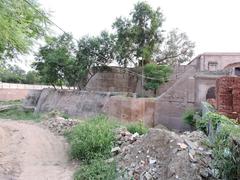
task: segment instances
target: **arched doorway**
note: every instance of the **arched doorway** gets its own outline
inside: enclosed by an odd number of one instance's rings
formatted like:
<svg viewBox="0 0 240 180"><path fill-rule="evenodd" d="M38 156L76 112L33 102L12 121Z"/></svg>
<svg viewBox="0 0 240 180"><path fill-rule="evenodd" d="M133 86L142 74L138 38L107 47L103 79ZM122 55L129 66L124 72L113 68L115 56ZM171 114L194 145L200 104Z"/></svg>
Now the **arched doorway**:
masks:
<svg viewBox="0 0 240 180"><path fill-rule="evenodd" d="M211 99L216 99L215 88L216 87L210 87L207 91L206 96L206 100Z"/></svg>

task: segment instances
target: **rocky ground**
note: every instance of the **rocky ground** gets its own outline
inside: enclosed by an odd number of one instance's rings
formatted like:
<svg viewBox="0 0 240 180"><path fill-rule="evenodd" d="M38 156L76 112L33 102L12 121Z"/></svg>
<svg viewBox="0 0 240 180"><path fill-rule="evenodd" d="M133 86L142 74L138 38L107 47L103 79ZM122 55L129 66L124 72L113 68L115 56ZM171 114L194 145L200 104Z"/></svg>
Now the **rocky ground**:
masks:
<svg viewBox="0 0 240 180"><path fill-rule="evenodd" d="M207 138L203 133L198 131L191 132L185 132L184 134L180 135L165 129L151 129L146 135L140 136L136 133L132 134L126 131L126 129L118 130L118 147L113 148L113 153L118 164L118 170L121 175L118 179L137 179L141 180L160 179L164 180L169 179L182 179L186 180L209 179L213 179L213 172L211 168L211 151L204 147L201 142Z"/></svg>
<svg viewBox="0 0 240 180"><path fill-rule="evenodd" d="M67 131L68 131L74 127L76 125L81 122L80 120L72 119L71 118L67 119L64 118L59 116L54 116L52 117L46 117L44 121L43 119L42 125L46 126L47 127L53 132L57 134L62 135Z"/></svg>

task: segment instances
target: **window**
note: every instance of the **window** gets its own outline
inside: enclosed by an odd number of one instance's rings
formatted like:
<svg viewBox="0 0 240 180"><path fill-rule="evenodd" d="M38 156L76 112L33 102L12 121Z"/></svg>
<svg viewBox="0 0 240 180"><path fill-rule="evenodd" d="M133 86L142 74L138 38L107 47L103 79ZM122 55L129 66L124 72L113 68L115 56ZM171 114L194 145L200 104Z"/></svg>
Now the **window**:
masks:
<svg viewBox="0 0 240 180"><path fill-rule="evenodd" d="M216 71L217 69L217 67L218 63L216 62L208 62L208 71Z"/></svg>
<svg viewBox="0 0 240 180"><path fill-rule="evenodd" d="M235 75L240 76L240 67L236 67L235 70L234 74L235 72Z"/></svg>

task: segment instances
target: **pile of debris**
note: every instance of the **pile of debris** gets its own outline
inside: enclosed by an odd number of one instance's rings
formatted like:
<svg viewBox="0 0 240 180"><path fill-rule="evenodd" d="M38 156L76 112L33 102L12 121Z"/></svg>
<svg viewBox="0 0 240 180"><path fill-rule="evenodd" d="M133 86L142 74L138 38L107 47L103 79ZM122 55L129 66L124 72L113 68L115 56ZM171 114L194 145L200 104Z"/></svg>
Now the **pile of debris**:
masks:
<svg viewBox="0 0 240 180"><path fill-rule="evenodd" d="M66 119L62 117L58 116L53 116L55 117L47 118L42 123L43 125L48 127L51 131L60 135L63 135L65 132L70 130L79 123L80 123L80 121L75 119L69 119L71 118Z"/></svg>
<svg viewBox="0 0 240 180"><path fill-rule="evenodd" d="M132 134L123 129L118 132L118 146L112 149L112 151L118 164L118 171L120 175L119 179L138 179L142 180L159 179L211 179L214 175L212 168L211 169L212 152L201 144L203 140L207 138L203 133L198 131L191 132L185 132L184 134L180 135L165 129L151 129L146 135L140 136L136 133Z"/></svg>

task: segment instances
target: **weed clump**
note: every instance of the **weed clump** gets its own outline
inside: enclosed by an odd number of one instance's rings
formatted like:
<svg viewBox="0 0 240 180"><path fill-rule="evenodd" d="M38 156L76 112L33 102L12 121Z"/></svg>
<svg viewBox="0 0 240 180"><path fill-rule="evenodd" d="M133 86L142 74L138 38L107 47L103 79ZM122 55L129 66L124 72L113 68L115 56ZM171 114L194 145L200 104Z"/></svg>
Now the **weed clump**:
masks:
<svg viewBox="0 0 240 180"><path fill-rule="evenodd" d="M196 111L192 108L188 108L190 109L186 109L186 110L182 115L182 120L186 123L194 127L196 123L196 119L194 117L196 113Z"/></svg>
<svg viewBox="0 0 240 180"><path fill-rule="evenodd" d="M140 135L144 134L148 132L148 128L146 127L145 126L142 122L138 122L136 123L131 123L127 125L127 129L130 133L135 134L133 133L138 133Z"/></svg>
<svg viewBox="0 0 240 180"><path fill-rule="evenodd" d="M86 161L88 162L93 159L98 158L104 157L110 154L111 150L115 141L115 135L113 130L115 125L114 124L114 123L109 121L107 117L103 116L98 116L85 122L80 124L73 128L72 132L68 134L68 136L70 143L71 147L71 151L70 151L73 158Z"/></svg>
<svg viewBox="0 0 240 180"><path fill-rule="evenodd" d="M87 165L83 165L75 174L75 180L92 180L96 179L101 180L112 180L116 179L116 164L113 160L113 162L106 162L105 160L101 159L94 159L96 160L92 160L90 164Z"/></svg>

